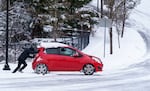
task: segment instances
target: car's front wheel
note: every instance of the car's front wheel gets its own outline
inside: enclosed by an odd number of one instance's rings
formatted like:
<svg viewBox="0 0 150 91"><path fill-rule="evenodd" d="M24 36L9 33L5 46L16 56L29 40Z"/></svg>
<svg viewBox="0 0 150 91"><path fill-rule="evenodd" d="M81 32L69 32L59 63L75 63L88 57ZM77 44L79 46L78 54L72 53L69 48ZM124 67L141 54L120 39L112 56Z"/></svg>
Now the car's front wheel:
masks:
<svg viewBox="0 0 150 91"><path fill-rule="evenodd" d="M48 70L47 66L44 64L38 64L35 69L35 72L38 74L44 74L42 75L47 74Z"/></svg>
<svg viewBox="0 0 150 91"><path fill-rule="evenodd" d="M91 64L87 64L83 67L83 71L85 75L93 75L93 74L95 71L95 67Z"/></svg>

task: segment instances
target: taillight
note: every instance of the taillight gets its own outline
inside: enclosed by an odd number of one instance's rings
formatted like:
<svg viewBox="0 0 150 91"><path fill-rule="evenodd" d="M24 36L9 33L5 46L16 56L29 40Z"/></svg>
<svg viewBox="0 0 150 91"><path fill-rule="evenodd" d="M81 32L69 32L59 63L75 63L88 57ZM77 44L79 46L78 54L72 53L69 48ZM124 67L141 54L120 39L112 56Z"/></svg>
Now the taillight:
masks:
<svg viewBox="0 0 150 91"><path fill-rule="evenodd" d="M39 57L35 60L37 61L41 61L42 59L43 58Z"/></svg>
<svg viewBox="0 0 150 91"><path fill-rule="evenodd" d="M33 60L36 61L39 56L39 54L36 54Z"/></svg>

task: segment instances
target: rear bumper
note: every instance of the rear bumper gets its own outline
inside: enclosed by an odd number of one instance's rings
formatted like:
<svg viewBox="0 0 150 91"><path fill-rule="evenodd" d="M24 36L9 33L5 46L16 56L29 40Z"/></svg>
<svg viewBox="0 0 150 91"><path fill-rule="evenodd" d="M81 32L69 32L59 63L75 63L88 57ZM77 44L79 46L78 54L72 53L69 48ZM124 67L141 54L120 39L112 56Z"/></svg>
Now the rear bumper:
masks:
<svg viewBox="0 0 150 91"><path fill-rule="evenodd" d="M34 70L36 66L36 62L34 60L32 63L32 69Z"/></svg>

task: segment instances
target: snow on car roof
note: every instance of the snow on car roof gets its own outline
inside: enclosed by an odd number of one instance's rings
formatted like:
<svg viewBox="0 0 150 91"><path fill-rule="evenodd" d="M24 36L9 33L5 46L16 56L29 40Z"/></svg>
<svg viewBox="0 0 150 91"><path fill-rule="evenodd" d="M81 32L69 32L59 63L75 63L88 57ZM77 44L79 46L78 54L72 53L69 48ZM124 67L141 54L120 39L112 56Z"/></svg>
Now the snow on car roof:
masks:
<svg viewBox="0 0 150 91"><path fill-rule="evenodd" d="M49 48L56 47L54 48L61 47L66 47L70 46L62 43L54 42L50 42L48 43L41 43L38 45L38 49L40 47Z"/></svg>

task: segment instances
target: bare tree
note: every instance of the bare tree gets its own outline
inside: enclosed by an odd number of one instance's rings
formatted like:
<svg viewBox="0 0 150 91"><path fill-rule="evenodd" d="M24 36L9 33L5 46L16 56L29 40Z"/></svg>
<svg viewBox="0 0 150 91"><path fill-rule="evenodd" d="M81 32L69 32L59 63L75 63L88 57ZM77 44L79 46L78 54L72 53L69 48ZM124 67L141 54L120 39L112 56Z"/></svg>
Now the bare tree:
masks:
<svg viewBox="0 0 150 91"><path fill-rule="evenodd" d="M125 22L128 17L130 11L136 7L140 2L142 0L123 0L123 6L122 4L123 10L122 9L123 13L122 24L121 37L123 37L124 33Z"/></svg>
<svg viewBox="0 0 150 91"><path fill-rule="evenodd" d="M122 38L123 37L125 28L126 20L128 17L131 10L135 8L134 7L138 4L139 4L140 0L108 0L104 1L104 4L107 5L107 6L109 10L110 11L106 11L109 12L105 14L107 15L105 16L110 17L108 18L112 20L112 24L116 26L116 28L118 36L118 44L119 42L119 38L120 34ZM112 26L109 31L110 39L110 54L114 53L113 52L113 42L112 37L113 39L113 35L112 30L113 32ZM120 43L119 46L120 48Z"/></svg>

